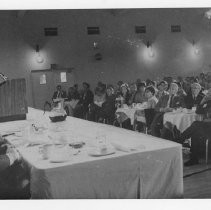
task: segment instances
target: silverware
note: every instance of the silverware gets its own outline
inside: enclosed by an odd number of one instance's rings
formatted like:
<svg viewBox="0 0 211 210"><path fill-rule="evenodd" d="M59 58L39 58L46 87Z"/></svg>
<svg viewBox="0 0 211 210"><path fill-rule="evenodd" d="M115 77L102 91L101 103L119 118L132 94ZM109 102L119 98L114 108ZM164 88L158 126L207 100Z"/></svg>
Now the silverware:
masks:
<svg viewBox="0 0 211 210"><path fill-rule="evenodd" d="M8 133L10 134L6 134L2 135L3 138L11 135L15 135L15 133Z"/></svg>

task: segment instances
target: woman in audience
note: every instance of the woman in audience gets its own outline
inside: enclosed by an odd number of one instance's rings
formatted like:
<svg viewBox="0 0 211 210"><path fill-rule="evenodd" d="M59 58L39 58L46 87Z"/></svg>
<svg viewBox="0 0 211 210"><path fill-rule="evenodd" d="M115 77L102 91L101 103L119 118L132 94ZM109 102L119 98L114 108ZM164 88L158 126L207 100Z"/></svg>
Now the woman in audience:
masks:
<svg viewBox="0 0 211 210"><path fill-rule="evenodd" d="M129 91L128 85L127 84L123 84L120 89L121 90L120 97L117 97L116 100L116 106L118 107L124 104L129 105L130 96ZM122 112L117 112L116 115L117 116L116 119L118 124L122 125L123 128L127 128L129 129L133 128L131 126L130 120L126 114Z"/></svg>
<svg viewBox="0 0 211 210"><path fill-rule="evenodd" d="M158 100L155 96L155 88L152 86L150 86L145 89L145 95L147 99L146 104L145 110L146 109L154 109L158 101ZM137 117L145 119L145 111L143 110L137 110L135 113L135 118L134 116L135 120ZM144 123L140 122L138 124L138 129L139 131L143 130Z"/></svg>
<svg viewBox="0 0 211 210"><path fill-rule="evenodd" d="M145 91L145 95L147 99L147 104L146 109L154 109L158 101L158 100L155 96L155 88L152 86L150 86L146 88Z"/></svg>
<svg viewBox="0 0 211 210"><path fill-rule="evenodd" d="M137 90L135 94L132 96L134 97L129 100L133 102L131 103L142 103L148 100L146 99L145 94L145 90L146 84L143 82L139 83L137 86Z"/></svg>
<svg viewBox="0 0 211 210"><path fill-rule="evenodd" d="M120 90L120 97L122 98L121 101L122 99L122 104L126 104L129 105L130 96L129 89L128 85L125 83L121 85Z"/></svg>

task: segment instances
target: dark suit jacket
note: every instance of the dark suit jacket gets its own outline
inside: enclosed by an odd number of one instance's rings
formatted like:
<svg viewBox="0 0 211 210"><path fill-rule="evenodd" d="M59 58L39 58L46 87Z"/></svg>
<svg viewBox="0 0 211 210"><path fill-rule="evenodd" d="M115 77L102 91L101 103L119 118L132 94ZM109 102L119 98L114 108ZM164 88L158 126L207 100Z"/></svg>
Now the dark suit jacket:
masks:
<svg viewBox="0 0 211 210"><path fill-rule="evenodd" d="M185 98L185 107L189 109L190 109L195 105L193 104L199 105L202 100L204 96L204 94L200 92L196 98L194 99L191 92L189 92Z"/></svg>
<svg viewBox="0 0 211 210"><path fill-rule="evenodd" d="M83 106L85 109L85 110L89 110L88 109L89 104L93 103L94 96L91 90L87 90L83 95L83 96L80 102Z"/></svg>
<svg viewBox="0 0 211 210"><path fill-rule="evenodd" d="M155 110L158 111L161 109L159 108L166 108L167 106L170 95L163 95L159 100L155 107ZM180 96L176 95L175 95L172 100L172 104L171 102L170 107L171 108L183 107L184 105L184 98Z"/></svg>
<svg viewBox="0 0 211 210"><path fill-rule="evenodd" d="M5 170L6 168L10 166L10 161L7 155L0 155L0 174L1 176L1 172Z"/></svg>
<svg viewBox="0 0 211 210"><path fill-rule="evenodd" d="M60 96L60 98L66 98L66 92L62 90ZM58 91L55 91L53 95L52 99L56 99L58 94Z"/></svg>

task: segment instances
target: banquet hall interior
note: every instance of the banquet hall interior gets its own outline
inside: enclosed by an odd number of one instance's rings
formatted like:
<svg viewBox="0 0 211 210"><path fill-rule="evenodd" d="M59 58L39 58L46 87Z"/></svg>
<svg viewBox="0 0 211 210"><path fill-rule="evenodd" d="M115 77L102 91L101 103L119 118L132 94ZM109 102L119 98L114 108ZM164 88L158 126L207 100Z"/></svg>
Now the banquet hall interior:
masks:
<svg viewBox="0 0 211 210"><path fill-rule="evenodd" d="M211 8L137 8L135 9L86 9L36 10L0 10L0 163L0 199L113 199L206 198L211 198L211 37Z"/></svg>

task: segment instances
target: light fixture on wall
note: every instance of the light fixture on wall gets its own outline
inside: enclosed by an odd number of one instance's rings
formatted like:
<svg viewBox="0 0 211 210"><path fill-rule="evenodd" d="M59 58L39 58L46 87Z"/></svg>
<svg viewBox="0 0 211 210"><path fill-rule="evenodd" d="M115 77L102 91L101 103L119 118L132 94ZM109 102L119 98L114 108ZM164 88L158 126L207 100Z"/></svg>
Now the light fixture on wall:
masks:
<svg viewBox="0 0 211 210"><path fill-rule="evenodd" d="M196 45L195 41L193 39L192 46L193 44L193 49L195 54L198 55L200 54L200 50L199 49Z"/></svg>
<svg viewBox="0 0 211 210"><path fill-rule="evenodd" d="M44 62L44 58L40 55L39 45L37 43L36 48L36 61L39 63L43 63Z"/></svg>
<svg viewBox="0 0 211 210"><path fill-rule="evenodd" d="M205 17L210 20L211 18L211 9L205 12Z"/></svg>
<svg viewBox="0 0 211 210"><path fill-rule="evenodd" d="M148 53L149 57L154 57L155 55L154 51L152 47L152 46L148 40L147 43Z"/></svg>
<svg viewBox="0 0 211 210"><path fill-rule="evenodd" d="M93 48L95 49L99 49L99 43L95 41L94 43L93 41Z"/></svg>

